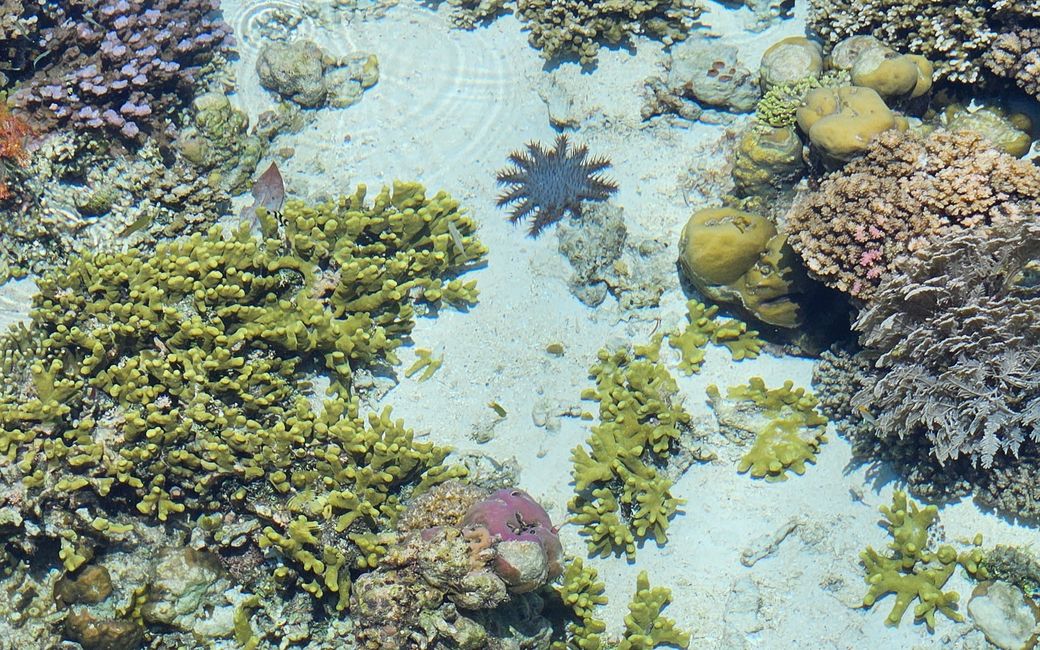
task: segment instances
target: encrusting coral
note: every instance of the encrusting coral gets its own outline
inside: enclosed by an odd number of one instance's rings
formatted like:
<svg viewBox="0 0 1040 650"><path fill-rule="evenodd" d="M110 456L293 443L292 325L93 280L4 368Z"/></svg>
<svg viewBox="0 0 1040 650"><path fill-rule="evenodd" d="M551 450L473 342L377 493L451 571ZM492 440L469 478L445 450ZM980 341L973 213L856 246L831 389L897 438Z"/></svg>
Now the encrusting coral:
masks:
<svg viewBox="0 0 1040 650"><path fill-rule="evenodd" d="M1040 198L1040 168L1001 152L977 134L966 131L951 133L939 130L924 138L889 130L873 141L863 156L824 178L817 190L810 192L788 212L786 227L792 247L801 256L811 276L858 299L870 301L883 276L892 272L899 260L927 247L931 241L989 224L1024 218L1031 204Z"/></svg>
<svg viewBox="0 0 1040 650"><path fill-rule="evenodd" d="M399 183L366 202L364 185L351 195L315 207L291 200L279 215L257 210L265 237L252 236L247 226L225 234L219 228L159 245L150 257L130 252L75 257L62 272L41 278L30 325L3 339L1 359L6 388L0 394L0 465L22 477L24 511L77 511L75 526L34 528L34 535L55 536L66 569L76 569L112 540L125 539L140 516L161 521L199 516L217 531L228 511L263 522L255 541L276 561L275 579L296 584L317 597L338 594L338 607L346 606L351 568L363 554L350 538L391 528L401 508L401 492L418 492L461 473L442 464L448 450L419 440L387 411L363 415L351 388L357 368L396 362L394 351L413 327L417 305L468 304L477 299L474 283L448 277L479 263L486 249L473 235L475 224L443 193L428 198L419 184ZM327 398L319 407L311 384L325 376L329 382Z"/></svg>
<svg viewBox="0 0 1040 650"><path fill-rule="evenodd" d="M941 463L967 456L973 464L990 467L998 455L1014 456L1040 442L1040 378L1036 371L1040 358L1040 326L1035 315L1040 312L1040 226L1036 211L1019 219L957 233L897 265L897 272L883 282L854 324L864 346L879 353L877 382L855 396L854 403L875 412L879 434L889 439L926 435L935 458Z"/></svg>
<svg viewBox="0 0 1040 650"><path fill-rule="evenodd" d="M877 600L888 594L896 594L896 600L886 620L887 625L898 626L906 610L918 599L918 603L914 608L914 618L925 621L930 631L935 631L935 613L939 612L956 621L963 621L963 616L955 609L960 596L955 592L942 590L958 565L962 566L969 574L980 579L988 578L986 570L982 565L981 535L976 535L973 549L959 553L952 546L944 544L932 551L928 532L939 517L935 506L920 507L906 497L904 492L895 491L891 507L881 506L880 510L885 517L883 524L892 537L889 554L882 554L868 546L860 556L865 569L868 591L863 600L864 607L872 607Z"/></svg>

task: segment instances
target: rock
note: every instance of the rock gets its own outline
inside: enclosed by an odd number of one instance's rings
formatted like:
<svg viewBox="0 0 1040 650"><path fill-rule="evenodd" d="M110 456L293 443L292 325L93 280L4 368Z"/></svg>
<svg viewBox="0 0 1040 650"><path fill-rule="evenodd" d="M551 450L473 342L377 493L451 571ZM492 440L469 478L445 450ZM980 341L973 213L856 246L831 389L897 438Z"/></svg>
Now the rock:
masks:
<svg viewBox="0 0 1040 650"><path fill-rule="evenodd" d="M270 42L261 49L256 66L256 70L263 87L305 108L317 108L329 105L338 108L350 106L359 100L364 90L374 85L379 79L378 59L373 55L360 53L339 61L325 53L313 42L305 39L288 43Z"/></svg>
<svg viewBox="0 0 1040 650"><path fill-rule="evenodd" d="M138 650L143 642L143 627L132 621L117 619L97 619L85 610L78 610L69 614L65 620L66 633L71 639L79 643L84 650Z"/></svg>
<svg viewBox="0 0 1040 650"><path fill-rule="evenodd" d="M691 38L673 47L667 85L672 92L687 98L692 98L703 106L715 107L738 112L748 112L754 109L759 97L759 90L756 77L738 59L738 49L709 40Z"/></svg>
<svg viewBox="0 0 1040 650"><path fill-rule="evenodd" d="M1030 650L1036 646L1038 633L1040 633L1040 611L1035 603L1026 600L1021 589L1009 583L1001 581L979 583L967 605L967 610L973 621L985 635L990 642L1002 650Z"/></svg>
<svg viewBox="0 0 1040 650"><path fill-rule="evenodd" d="M765 91L776 86L798 82L808 77L819 78L823 70L823 58L820 46L804 37L790 37L781 40L769 47L763 54L759 72L761 88Z"/></svg>
<svg viewBox="0 0 1040 650"><path fill-rule="evenodd" d="M104 566L96 565L91 565L81 569L76 577L72 578L67 575L61 578L55 585L55 598L67 604L94 604L99 603L105 599L112 593L113 587L109 572Z"/></svg>
<svg viewBox="0 0 1040 650"><path fill-rule="evenodd" d="M324 77L326 54L313 42L306 39L288 43L276 42L269 42L261 50L257 61L256 68L262 86L302 106L311 108L324 105L328 95Z"/></svg>
<svg viewBox="0 0 1040 650"><path fill-rule="evenodd" d="M185 548L175 548L163 551L154 569L154 578L148 592L148 599L141 609L142 618L148 623L165 625L203 637L230 637L234 631L233 619L234 607L223 594L231 585L224 575L218 558L212 553Z"/></svg>

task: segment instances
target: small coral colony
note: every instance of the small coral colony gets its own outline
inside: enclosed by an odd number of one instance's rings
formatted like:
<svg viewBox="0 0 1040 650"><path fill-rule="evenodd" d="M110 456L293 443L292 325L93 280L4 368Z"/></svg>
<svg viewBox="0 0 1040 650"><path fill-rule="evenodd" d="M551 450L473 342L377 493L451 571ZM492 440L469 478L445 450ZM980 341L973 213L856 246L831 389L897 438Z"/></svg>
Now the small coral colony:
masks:
<svg viewBox="0 0 1040 650"><path fill-rule="evenodd" d="M858 462L886 464L906 485L881 512L890 543L861 553L866 610L884 599L891 626L910 616L932 628L963 615L946 583L955 572L980 583L973 600L999 591L1028 604L1040 591L1040 565L1028 548L939 542L937 502L970 495L982 506L1032 526L1040 519L1040 169L1026 158L1040 123L1040 3L811 0L806 35L777 41L756 61L741 61L731 45L706 39L694 0L453 0L440 10L465 30L512 12L550 66L581 66L593 76L602 48L663 42L667 72L647 80L642 120L659 126L693 120L733 124L731 183L689 215L674 248L678 271L654 294L681 283L690 296L685 324L590 358L586 441L571 451L573 497L556 521L495 462L456 458L385 411L367 409L376 375L393 375L418 315L474 304L486 250L473 214L488 220L495 206L468 205L412 181L370 192L362 185L322 202L285 194L275 137L299 130L316 111L355 104L380 78L375 55L336 59L304 39L262 44L254 73L279 106L252 123L228 98L237 44L216 0L1 0L0 10L0 282L36 281L31 314L0 338L0 626L9 647L156 648L687 648L696 623L668 618L669 590L640 573L620 627L603 621L607 592L588 556L635 558L647 541L662 547L687 495L673 487L683 470L719 455L697 444L676 374L700 373L709 346L725 349L735 362L760 355L767 342L817 359L813 393L792 383L709 386L705 399L740 458L732 470L768 481L797 480L823 452L828 421L852 443ZM626 178L609 176L610 161L572 132L547 143L519 143L498 175L500 208L541 237L607 223L601 212ZM789 18L787 3L748 0L740 10L763 26ZM420 348L406 376L431 377L443 360ZM563 548L558 531L563 523L577 527L588 548ZM231 216L230 198L252 191L251 206Z"/></svg>

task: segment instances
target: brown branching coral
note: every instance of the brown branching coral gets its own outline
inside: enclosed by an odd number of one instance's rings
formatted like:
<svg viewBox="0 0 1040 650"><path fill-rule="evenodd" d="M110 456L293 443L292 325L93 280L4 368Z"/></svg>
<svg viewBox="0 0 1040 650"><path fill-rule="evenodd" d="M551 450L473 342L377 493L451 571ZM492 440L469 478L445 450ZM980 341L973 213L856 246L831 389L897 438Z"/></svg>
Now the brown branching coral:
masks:
<svg viewBox="0 0 1040 650"><path fill-rule="evenodd" d="M933 0L810 0L809 27L830 46L851 35L870 34L901 50L923 55L935 64L936 78L965 83L976 83L984 70L980 59L998 36L1020 26L1040 21L1040 3L1019 0L951 0L940 2Z"/></svg>
<svg viewBox="0 0 1040 650"><path fill-rule="evenodd" d="M560 54L572 53L577 55L583 65L594 63L601 44L615 45L626 41L635 35L643 35L658 39L667 44L683 40L694 25L702 10L695 0L517 0L516 12L530 31L529 41L548 61Z"/></svg>
<svg viewBox="0 0 1040 650"><path fill-rule="evenodd" d="M891 130L879 136L863 156L825 178L817 190L810 193L786 215L791 244L802 257L810 274L832 287L863 300L870 300L882 278L894 270L899 260L929 245L929 241L982 225L1021 218L1032 202L1040 200L1040 168L1000 152L976 133L936 131L925 139Z"/></svg>
<svg viewBox="0 0 1040 650"><path fill-rule="evenodd" d="M853 403L874 412L881 435L902 437L923 434L931 442L933 455L941 464L967 455L975 465L990 467L998 456L1016 456L1040 442L1040 290L1040 210L1025 218L1008 221L989 227L961 231L904 261L876 292L872 304L862 311L853 327L860 332L863 345L882 353L875 366L882 372L875 385L856 394Z"/></svg>
<svg viewBox="0 0 1040 650"><path fill-rule="evenodd" d="M1018 86L1031 95L1040 99L1040 27L1003 34L997 37L983 59L986 66L997 75L1013 79Z"/></svg>

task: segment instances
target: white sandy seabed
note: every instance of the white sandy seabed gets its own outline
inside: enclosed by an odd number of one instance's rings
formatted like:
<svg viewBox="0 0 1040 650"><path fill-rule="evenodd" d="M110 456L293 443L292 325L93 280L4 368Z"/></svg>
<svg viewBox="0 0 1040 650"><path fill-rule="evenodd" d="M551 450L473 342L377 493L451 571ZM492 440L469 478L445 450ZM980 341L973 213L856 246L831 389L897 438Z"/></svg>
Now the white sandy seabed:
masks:
<svg viewBox="0 0 1040 650"><path fill-rule="evenodd" d="M371 191L396 179L422 181L430 190L445 189L472 211L489 251L486 265L467 276L478 280L481 302L464 314L447 308L436 318L420 319L412 337L416 345L401 351L404 368L414 360L414 347L429 348L444 359L442 367L425 383L405 378L382 399L409 425L438 443L520 463L520 485L546 506L555 522L564 520L570 496L570 450L587 438L589 423L564 416L557 431L535 425L533 412L580 405L580 392L592 384L586 373L601 346L622 341L645 342L659 317L666 324L679 324L686 299L673 272L658 310L624 314L610 298L596 310L585 307L568 290L569 265L558 252L553 231L531 240L495 207L495 170L503 166L508 152L531 140L552 141L545 96L566 103L581 122L573 137L613 160L611 174L621 187L613 200L623 207L631 238L660 240L673 249L690 210L713 205L727 176L725 157L735 126L642 122L643 79L658 73L665 54L657 43L640 39L634 51L602 49L592 75L570 62L548 70L514 17L506 16L470 32L452 28L446 6L438 9L403 0L379 19L327 22L305 17L295 32L337 55L360 50L378 55L381 79L353 108L321 111L303 132L280 137L274 147L294 147L294 157L280 165L290 194L301 197L342 194L364 181ZM878 524L878 505L891 503L892 477L875 480L850 463L850 444L831 431L817 461L803 476L779 483L758 482L736 472L737 449L719 449L719 460L692 466L671 491L688 503L671 523L664 548L647 542L633 564L617 558L589 560L606 583L610 602L601 613L618 634L638 572L648 570L652 584L672 588L672 603L665 613L692 634L691 648L992 648L970 623L957 623L939 615L934 635L908 613L899 629L883 624L894 597L889 596L869 611L859 607L865 590L858 555L867 543L883 549L888 535ZM705 385L734 386L757 374L773 387L788 379L809 387L812 360L768 355L734 364L721 349L711 349L700 376L678 377L687 408L699 422L712 422L704 391ZM222 7L239 40L235 102L254 118L273 104L253 71L260 40L253 25L275 10L302 15L302 0L225 0ZM794 16L760 33L747 32L751 14L712 3L703 20L710 32L739 47L743 61L753 68L769 43L804 31L804 6L800 1ZM981 531L987 543L1023 544L1035 534L962 502L940 510L946 540L963 543ZM741 553L761 547L794 519L797 525L772 552L749 568L741 563ZM585 543L572 525L560 531L568 554L585 556ZM492 399L510 414L493 426L493 439L479 444L474 436L493 425ZM962 593L962 606L972 588L959 570L947 586ZM555 358L544 351L549 342L563 343L565 355ZM9 300L26 292L13 283L3 288Z"/></svg>

